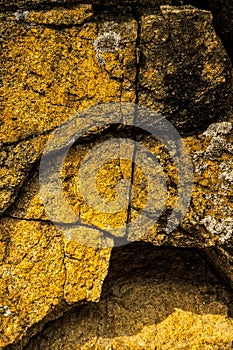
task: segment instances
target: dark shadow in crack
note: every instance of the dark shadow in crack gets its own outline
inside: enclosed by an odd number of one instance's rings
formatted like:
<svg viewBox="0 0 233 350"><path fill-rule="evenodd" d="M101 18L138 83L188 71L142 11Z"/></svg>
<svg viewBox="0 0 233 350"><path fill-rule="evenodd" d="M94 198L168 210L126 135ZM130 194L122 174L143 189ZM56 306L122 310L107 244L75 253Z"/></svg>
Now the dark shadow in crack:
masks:
<svg viewBox="0 0 233 350"><path fill-rule="evenodd" d="M232 295L228 288L216 276L206 261L202 251L194 249L158 248L149 243L140 242L131 244L113 249L108 276L104 282L102 294L99 303L91 303L85 306L75 308L57 320L46 324L41 332L32 338L24 350L63 349L94 349L98 340L98 348L106 348L114 342L122 349L128 348L126 344L138 344L146 329L150 330L152 344L156 336L156 326L174 312L175 308L201 315L210 314L227 315ZM147 349L151 349L149 342L145 344Z"/></svg>

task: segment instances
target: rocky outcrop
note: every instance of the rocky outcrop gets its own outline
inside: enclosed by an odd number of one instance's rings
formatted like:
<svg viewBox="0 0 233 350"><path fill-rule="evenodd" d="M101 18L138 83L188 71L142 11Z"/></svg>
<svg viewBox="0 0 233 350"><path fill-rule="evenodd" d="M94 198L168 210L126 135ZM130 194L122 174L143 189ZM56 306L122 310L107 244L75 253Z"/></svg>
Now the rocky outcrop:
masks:
<svg viewBox="0 0 233 350"><path fill-rule="evenodd" d="M184 3L191 4L196 7L203 8L211 11L213 15L213 23L215 27L217 33L220 37L229 55L233 60L232 42L233 44L233 3L229 0L208 0L204 1L198 0L186 0L184 1L179 1L179 5L181 2Z"/></svg>
<svg viewBox="0 0 233 350"><path fill-rule="evenodd" d="M214 22L217 32L220 36L231 58L233 59L233 51L232 47L233 41L233 5L231 1L224 0L220 1L214 0L209 0L209 5L212 12L214 16Z"/></svg>
<svg viewBox="0 0 233 350"><path fill-rule="evenodd" d="M113 250L108 276L104 284L101 299L98 304L86 306L70 311L63 317L45 327L43 331L31 340L24 350L55 349L61 348L68 349L96 349L101 350L113 348L122 349L196 349L231 349L233 324L231 320L226 318L229 308L229 295L226 289L218 282L201 255L195 250L184 250L158 249L148 244L140 244L117 248Z"/></svg>
<svg viewBox="0 0 233 350"><path fill-rule="evenodd" d="M197 10L188 6L181 9L167 6L161 6L161 16L153 14L142 16L141 23L141 62L139 78L139 100L142 104L164 113L168 119L180 130L188 129L193 130L198 127L202 127L213 121L222 113L221 109L226 107L226 101L229 97L231 82L231 76L229 70L229 61L214 31L210 12Z"/></svg>
<svg viewBox="0 0 233 350"><path fill-rule="evenodd" d="M137 32L137 25L134 18L127 16L118 17L117 30L121 33L122 49L120 54L110 53L108 62L104 69L98 62L94 50L93 43L98 35L97 20L89 20L91 13L91 5L79 6L73 11L60 9L44 12L30 12L23 21L12 14L2 21L3 25L2 49L1 54L3 84L1 88L3 114L3 122L1 126L2 164L2 177L3 185L2 190L1 213L13 201L17 192L24 182L33 163L40 158L44 145L45 135L58 126L68 118L78 111L96 105L102 101L106 102L135 101L135 76L136 72L135 59L135 51ZM90 21L83 25L78 18L82 18L82 22ZM103 20L103 16L99 15L99 21ZM59 25L65 27L59 31ZM73 20L76 24L72 25Z"/></svg>
<svg viewBox="0 0 233 350"><path fill-rule="evenodd" d="M1 133L2 137L2 190L1 205L3 211L10 205L27 178L33 178L33 168L41 155L49 132L77 111L105 101L106 102L135 99L134 82L134 54L137 31L136 22L132 17L119 17L118 31L122 33L122 54L110 53L108 63L104 69L98 62L94 51L93 42L98 35L97 20L84 24L86 13L86 20L90 17L91 6L84 5L71 11L53 10L44 13L36 12L30 13L31 18L28 23L12 14L7 15L7 20L3 22L4 32L1 55L4 66L2 73L3 120ZM47 221L40 217L40 207L35 207L30 219L24 218L21 212L18 219L6 217L1 218L1 246L2 256L1 273L2 279L1 286L2 328L4 332L1 338L1 347L14 343L27 334L29 329L34 332L33 325L50 318L60 310L64 310L69 304L99 299L103 280L107 273L110 250L82 246L64 241L64 237ZM26 202L29 198L20 193L19 198L23 199L23 209L27 210ZM65 25L63 30L53 26ZM34 20L36 24L30 26L29 22ZM73 21L78 24L68 28ZM32 195L38 188L34 187Z"/></svg>
<svg viewBox="0 0 233 350"><path fill-rule="evenodd" d="M93 341L101 349L109 345L111 326L102 343L95 337L102 332L98 324L103 318L103 310L111 306L112 319L121 313L113 299L108 306L102 286L108 272L111 248L137 241L150 243L158 247L167 246L203 250L220 275L233 287L231 247L233 243L232 199L233 115L231 109L232 67L221 42L215 33L210 12L190 7L158 6L169 3L161 1L151 8L149 1L145 11L140 4L120 7L112 2L110 8L85 4L63 7L59 4L46 6L42 1L18 2L4 4L1 15L2 109L1 140L1 232L0 236L1 270L0 314L2 325L0 344L1 349L21 349L34 334L41 330L45 323L58 317L73 306L86 304L77 318L69 311L74 322L90 322L90 332L95 340L84 334L80 346L91 348ZM161 317L144 314L147 327L139 335L129 337L115 332L111 346L137 348L142 338L148 346L166 349L165 345L174 346L183 341L182 332L188 337L199 333L201 322L205 324L205 334L212 332L217 334L211 341L205 337L192 340L193 349L205 339L207 345L231 345L232 320L226 318L231 296L217 300L219 286L217 279L203 287L209 298L206 307L184 309L191 299L203 301L201 288L194 293L179 276L177 299L184 299L171 306L168 313L161 311ZM121 288L131 290L136 284L142 285L149 265L144 264L137 281L128 278L127 271L121 266L122 280L110 273L106 282L116 296ZM131 309L134 299L137 310L143 294L158 283L153 276L148 275L148 285L136 295L132 292L127 308ZM166 334L174 334L173 323L185 320L184 330L181 326L175 344L170 344ZM45 347L59 349L52 332L58 327L55 322L48 331L49 337ZM177 281L166 279L166 271L161 273L164 284L161 288L172 289ZM64 159L60 180L55 174L67 145L70 149ZM118 247L113 253L126 263L130 260L130 251L126 251L124 260ZM64 332L71 334L76 332L65 317ZM155 124L158 129L157 138L145 131ZM87 171L82 169L82 191L78 186L82 164L88 164ZM142 249L142 261L154 248ZM69 125L67 137L58 127ZM76 140L75 128L82 131L81 139ZM126 317L135 334L130 312ZM108 202L116 208L111 211L102 202ZM93 189L85 180L96 179ZM163 113L171 123L163 124L165 118L155 113ZM35 340L28 349L37 347L40 340ZM170 249L171 259L181 259ZM144 146L149 150L150 156L143 156ZM220 314L196 316L196 312ZM190 292L185 299L183 294L186 286ZM77 343L76 335L66 344ZM109 110L100 109L103 103L109 105ZM97 147L102 144L111 145L103 150ZM199 278L190 272L190 281ZM173 135L170 125L180 132ZM203 264L198 257L196 270ZM157 159L156 166L151 166L151 159ZM136 126L143 121L144 131ZM130 231L129 223L137 222ZM153 287L155 295L162 291ZM61 192L65 192L66 207ZM151 310L158 307L152 301ZM102 116L103 111L107 112L107 119ZM146 169L152 171L148 179ZM88 155L92 153L97 155L91 159ZM130 137L134 142L124 141ZM98 201L97 191L102 199ZM180 309L173 313L173 307ZM190 331L190 323L195 324ZM63 191L59 192L59 183Z"/></svg>

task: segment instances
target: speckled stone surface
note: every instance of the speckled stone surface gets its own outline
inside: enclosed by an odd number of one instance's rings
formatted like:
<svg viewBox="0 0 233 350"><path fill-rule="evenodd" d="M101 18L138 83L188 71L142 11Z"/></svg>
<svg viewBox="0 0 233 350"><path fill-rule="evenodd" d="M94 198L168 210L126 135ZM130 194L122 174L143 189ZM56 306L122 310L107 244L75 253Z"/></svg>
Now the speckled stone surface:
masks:
<svg viewBox="0 0 233 350"><path fill-rule="evenodd" d="M179 4L184 3L191 4L196 7L200 8L204 8L210 10L213 15L213 23L217 33L221 39L229 55L233 60L233 51L232 47L233 39L233 4L231 0L208 0L204 1L200 0L180 0Z"/></svg>
<svg viewBox="0 0 233 350"><path fill-rule="evenodd" d="M98 63L93 43L101 29L101 14L98 19L88 20L92 13L91 6L81 5L71 11L59 9L48 11L42 14L37 12L30 14L32 21L38 22L31 26L13 14L2 15L2 27L1 74L3 79L1 83L2 114L1 133L2 158L1 179L1 206L3 211L12 203L27 178L33 178L33 169L40 158L50 131L78 111L102 102L135 100L134 82L135 78L135 43L137 32L136 21L131 17L118 15L116 22L116 30L122 33L122 49L118 52L105 53L105 67ZM81 245L76 242L71 243L48 221L22 220L23 216L19 215L19 221L5 217L1 219L1 308L2 333L0 348L19 341L22 337L33 333L40 323L54 317L75 302L84 302L88 300L98 300L101 293L102 282L107 273L110 249L99 249ZM65 25L62 29L45 26L55 17L54 25ZM20 193L18 198L23 198L23 208L26 209L25 197ZM41 208L33 208L35 214Z"/></svg>
<svg viewBox="0 0 233 350"><path fill-rule="evenodd" d="M137 32L137 23L131 16L116 16L115 21L115 30L121 34L121 43L120 52L105 53L106 64L104 67L98 62L94 48L93 43L104 24L102 14L96 19L89 20L92 13L91 5L82 5L73 10L56 9L45 12L33 12L29 14L26 22L17 19L12 14L2 19L1 77L2 121L0 128L2 151L2 164L1 175L3 183L1 190L3 198L1 202L1 212L5 210L14 199L18 190L24 182L33 163L40 158L44 145L44 136L78 111L95 105L99 103L116 102L129 102L135 100L135 77L136 73L135 56L135 51ZM61 29L54 27L51 22L55 25L65 25ZM43 23L50 23L51 27L43 26ZM6 161L6 154L10 154ZM13 174L9 177L9 170Z"/></svg>
<svg viewBox="0 0 233 350"><path fill-rule="evenodd" d="M17 340L38 330L41 320L53 318L52 314L57 315L76 302L84 302L88 300L98 300L101 293L102 283L108 271L108 261L110 257L110 249L98 249L77 244L66 240L61 233L54 226L47 222L8 219L1 219L1 285L0 289L1 319L1 349ZM30 329L35 324L35 328Z"/></svg>
<svg viewBox="0 0 233 350"><path fill-rule="evenodd" d="M51 323L39 334L31 340L24 350L93 349L99 350L112 349L147 349L151 350L180 349L194 350L201 349L231 349L233 338L233 321L227 317L230 294L216 279L203 258L194 250L186 250L158 249L145 244L125 247L120 247L113 251L108 277L104 284L102 296L100 302L95 305L89 305L72 310L58 320Z"/></svg>
<svg viewBox="0 0 233 350"><path fill-rule="evenodd" d="M214 121L230 104L229 95L231 83L230 62L213 28L211 12L201 11L189 6L181 8L177 7L161 6L161 15L147 14L141 18L141 47L142 51L139 78L139 102L165 114L179 130L187 129L191 130Z"/></svg>
<svg viewBox="0 0 233 350"><path fill-rule="evenodd" d="M129 275L121 264L122 279L115 281L116 275L109 273L110 303L104 301L107 293L101 289L108 271L112 245L117 241L109 233L112 227L123 229L116 238L123 244L126 224L140 217L149 196L154 198L155 207L160 205L155 196L166 197L164 212L160 219L145 228L140 224L127 237L129 241L146 241L156 246L191 247L203 249L211 262L229 285L233 286L232 258L233 134L233 114L231 109L232 67L224 49L214 30L209 12L188 7L154 6L129 6L95 7L88 3L64 7L61 3L46 5L39 1L21 1L0 13L1 27L1 96L1 164L0 177L1 181L0 266L0 316L2 324L0 336L0 348L8 350L20 350L34 334L40 331L45 323L58 317L73 306L86 304L78 315L71 315L72 325L64 318L65 341L55 339L56 324L49 334L47 348L60 349L67 345L69 349L141 349L145 341L149 348L168 349L185 343L185 337L189 337L194 350L204 342L204 349L230 348L232 340L232 320L226 316L230 300L214 277L208 278L208 268L203 272L206 280L201 282L208 299L205 307L202 289L193 289L193 283L198 283L198 277L190 272L188 283L175 274L175 268L180 269L180 260L171 249L169 267L174 259L174 277L169 271L161 272L162 283L156 279L156 271L150 276L150 265L144 264L138 278ZM112 102L135 103L150 108L155 112L165 112L167 117L179 130L193 166L193 185L190 205L179 227L169 234L164 228L177 200L179 178L174 161L158 140L144 132L119 126L95 126L87 110L97 105ZM145 173L139 165L132 166L133 156L127 160L118 158L132 146L126 143L120 148L115 142L112 147L118 154L98 169L98 156L89 167L89 176L96 176L96 189L105 201L117 203L119 189L125 194L128 190L122 180L132 181L134 189L131 206L121 207L118 212L104 213L92 207L78 190L79 167L86 155L102 142L130 136L156 156L164 170L167 193L163 191L160 178L150 193ZM92 131L73 145L64 162L61 174L63 190L70 208L84 223L82 227L76 228L66 208L60 206L56 189L56 178L52 171L57 157L49 159L45 173L52 184L48 203L41 197L39 181L39 163L47 141L59 125L78 113L85 112L74 127L94 125ZM59 214L60 222L54 223L46 208L47 204ZM149 316L144 312L145 327L140 322L140 312L145 306L149 303ZM82 332L88 324L90 337L84 332L78 340L77 321L83 325L78 332ZM124 117L131 109L123 108L116 112L124 123ZM162 298L151 300L151 289L156 299L163 289L168 303ZM142 258L154 250L151 245L148 250L142 250ZM42 346L44 341L37 340L30 349ZM201 268L203 262L198 257L194 270ZM131 259L129 251L123 260L126 266ZM91 187L86 185L92 194L90 201L97 199ZM57 139L57 147L63 143L63 135ZM109 306L109 325L104 315ZM124 308L131 309L132 304L134 311L124 314ZM113 150L109 148L103 155L110 156ZM184 205L181 199L177 211L182 210ZM119 330L115 319L121 315ZM121 296L124 290L122 300L118 303L115 299ZM133 336L123 333L122 329L129 333L133 330ZM178 332L174 328L174 323L178 323Z"/></svg>

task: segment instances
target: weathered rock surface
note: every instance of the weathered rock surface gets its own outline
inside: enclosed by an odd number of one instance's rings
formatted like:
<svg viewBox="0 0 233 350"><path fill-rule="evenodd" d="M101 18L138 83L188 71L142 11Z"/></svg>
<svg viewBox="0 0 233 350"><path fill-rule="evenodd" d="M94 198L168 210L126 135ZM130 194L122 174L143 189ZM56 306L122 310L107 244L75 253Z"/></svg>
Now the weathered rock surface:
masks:
<svg viewBox="0 0 233 350"><path fill-rule="evenodd" d="M184 1L179 1L179 5L181 3L193 4L192 5L199 8L203 8L207 9L211 11L213 15L213 23L215 27L217 33L220 37L223 42L226 49L231 58L233 59L233 48L232 50L233 42L233 5L231 0L208 0L204 1L200 0L186 0Z"/></svg>
<svg viewBox="0 0 233 350"><path fill-rule="evenodd" d="M98 228L96 232L97 246L112 246L117 244L113 233L112 238L106 234L111 232L109 226L121 228L120 237L125 238L125 243L140 240L151 242L158 246L163 245L169 245L183 247L196 247L203 248L226 245L232 245L232 233L233 227L231 199L233 195L232 158L233 158L232 139L233 122L228 121L211 124L202 134L184 137L183 141L192 162L193 179L189 179L191 194L191 204L186 210L182 200L177 204L178 197L183 198L188 195L188 188L178 189L175 184L187 185L183 177L187 176L186 172L178 173L176 166L161 144L155 137L137 133L138 143L144 146L159 159L164 171L162 175L166 182L166 189L161 189L162 182L153 183L153 188L149 187L143 168L135 166L132 180L134 193L130 207L125 206L122 198L118 212L105 212L95 207L94 197L96 196L95 190L89 187L84 194L77 185L80 181L79 168L87 162L87 155L92 154L91 162L86 165L90 183L95 185L100 193L110 205L121 193L117 188L119 182L132 178L131 158L120 161L121 157L126 155L126 151L117 151L116 144L113 151L109 145L109 151L105 150L105 163L97 170L99 163L103 162L95 149L98 145L109 141L113 142L116 137L123 137L126 131L120 130L116 128L115 132L108 132L94 140L90 140L84 144L77 144L73 146L67 156L63 166L63 186L71 209L84 224ZM45 190L51 193L44 202L41 197L38 176L38 171L24 187L18 199L6 213L7 217L26 220L53 220L53 222L71 222L75 224L77 220L76 216L68 218L68 210L55 194L58 189L52 169L56 165L55 155L50 162L46 163L47 170L43 177L48 177L52 185L46 183ZM157 205L162 205L160 198L167 195L162 220L157 221L154 212L142 213L148 200L157 201ZM165 232L166 225L171 213L176 208L177 213L183 213L183 219L178 227L172 232ZM129 231L126 226L126 222L131 222L143 216L150 218L149 224L146 220L144 227L143 222ZM64 232L69 231L73 238L77 235L75 226L66 228L61 227ZM93 239L93 231L88 237ZM159 166L155 167L159 173ZM228 119L233 121L231 115ZM77 241L82 242L80 237ZM99 237L102 237L99 244ZM131 111L128 107L127 112Z"/></svg>
<svg viewBox="0 0 233 350"><path fill-rule="evenodd" d="M110 255L110 249L99 249L76 244L76 242L69 242L63 236L52 224L47 222L1 218L1 265L0 269L1 279L1 291L0 295L1 313L1 329L0 348L19 340L23 336L33 334L40 323L43 319L48 320L59 314L75 302L84 302L90 300L97 301L101 293L102 283L108 271L108 262Z"/></svg>
<svg viewBox="0 0 233 350"><path fill-rule="evenodd" d="M43 23L30 26L24 23L22 19L9 14L2 21L3 29L1 58L3 63L1 93L3 103L1 131L2 159L1 178L2 182L1 203L3 212L12 202L29 174L29 179L33 176L32 167L41 156L48 133L62 122L80 109L86 108L101 102L135 100L135 50L137 29L134 18L118 16L117 31L121 32L121 52L112 52L105 55L106 64L104 68L98 63L93 43L101 29L101 25L97 28L97 20L83 25L80 20L90 17L91 6L78 6L74 11L53 10L44 13L36 12L30 14L33 21L40 21L51 24L51 18L56 17L56 24L68 26L61 30L55 28L43 27ZM24 216L19 216L20 220L1 218L1 311L2 332L0 348L11 344L16 349L15 342L35 332L33 326L50 319L73 303L99 299L103 280L107 272L110 249L99 249L81 245L76 242L68 242L49 221L22 220ZM78 26L68 27L72 21L77 22Z"/></svg>
<svg viewBox="0 0 233 350"><path fill-rule="evenodd" d="M39 6L41 10L46 7L51 7L55 4L56 5L61 5L69 7L73 5L82 4L88 3L89 4L111 6L123 6L127 4L133 5L133 6L138 4L144 6L144 7L148 6L152 6L156 5L157 6L163 4L167 4L171 5L176 1L172 0L155 0L157 1L149 0L95 0L91 1L87 0L72 0L67 4L66 0L52 0L45 3L44 0L9 0L11 1L4 0L0 0L0 8L4 9L5 8L17 8L21 9Z"/></svg>
<svg viewBox="0 0 233 350"><path fill-rule="evenodd" d="M216 27L217 32L220 36L231 58L233 58L233 48L232 50L233 42L233 5L231 1L227 0L223 0L219 1L215 0L209 0L209 5L212 12L214 16L214 23Z"/></svg>
<svg viewBox="0 0 233 350"><path fill-rule="evenodd" d="M233 322L226 317L229 311L229 295L227 289L218 282L201 255L195 250L185 250L159 249L145 244L117 248L113 250L109 274L104 284L100 302L95 305L89 305L70 311L60 319L51 323L38 335L31 340L24 350L63 349L123 349L163 349L231 349L233 338Z"/></svg>
<svg viewBox="0 0 233 350"><path fill-rule="evenodd" d="M64 166L64 187L71 207L90 228L94 225L100 226L100 230L86 231L83 226L81 231L70 227L62 233L53 227L45 211L39 191L38 176L36 172L20 193L19 198L7 212L1 222L3 235L2 240L2 248L4 252L2 271L3 307L7 307L3 320L15 327L17 332L13 333L12 328L7 340L24 335L24 331L16 323L26 321L32 324L51 313L51 318L55 317L54 308L67 309L67 304L87 300L97 300L101 290L102 281L108 269L109 250L80 246L80 232L86 240L86 246L95 245L100 239L100 245L106 244L106 225L123 226L127 218L127 210L114 215L101 213L87 205L77 191L77 169L85 154L107 138L115 136L108 135L73 147ZM142 226L131 239L148 241L156 245L170 245L182 247L212 247L207 250L210 259L226 279L232 281L232 272L229 261L224 263L224 252L227 246L232 246L232 236L228 230L224 230L224 219L232 224L230 199L232 195L231 179L226 175L224 181L219 181L226 170L230 174L231 168L222 169L220 165L229 160L226 151L222 147L219 154L214 154L213 160L206 150L210 145L215 133L222 133L226 145L230 145L229 123L222 123L210 126L205 133L197 138L189 136L184 140L195 160L195 176L191 209L187 214L180 228L166 236L162 221L159 227L152 223L151 230L141 237ZM98 190L104 194L108 201L115 197L115 186L124 178L129 178L131 174L131 162L113 160L101 169L98 175ZM168 198L168 207L173 208L176 193L172 192L172 183L178 179L171 165L165 163L167 159L162 157L163 150L159 150L157 143L152 138L141 135L141 140L150 150L160 156L167 168ZM132 220L138 215L146 200L145 189L145 175L136 167L134 182L136 196L132 202L130 215ZM191 333L198 332L199 322L211 322L210 330L214 332L215 323L224 330L219 333L219 339L230 339L224 329L230 326L221 318L210 316L204 321L194 315L178 313L173 317L187 318L187 323L196 322L196 330L192 329ZM149 329L146 329L144 335L140 333L138 337L125 340L126 344L137 344L139 338L144 337L147 341ZM216 220L222 225L222 229L217 230ZM163 336L158 334L158 342L162 342ZM36 306L37 314L29 311ZM90 310L91 327L94 320ZM130 252L124 255L131 261ZM117 347L123 340L116 340ZM79 321L86 325L87 320ZM99 348L106 346L106 341ZM109 179L106 184L106 173ZM147 266L142 266L147 272ZM182 283L182 288L188 289ZM25 319L25 309L28 315ZM119 129L116 134L121 135ZM107 243L111 245L109 237ZM18 294L14 291L19 288ZM187 300L184 305L191 302ZM58 346L55 341L54 348ZM55 315L60 315L56 310ZM155 281L150 283L157 285ZM86 347L91 346L92 341ZM170 182L168 176L172 178Z"/></svg>
<svg viewBox="0 0 233 350"><path fill-rule="evenodd" d="M26 11L1 13L1 80L2 123L0 127L1 137L1 236L0 240L1 272L0 315L2 323L0 341L0 348L19 350L32 335L40 330L45 322L56 318L73 305L99 300L103 282L108 271L112 245L126 244L131 241L147 241L156 246L191 247L204 249L215 268L233 286L232 258L233 138L233 115L230 109L230 96L232 87L230 62L211 25L211 13L189 7L162 6L158 9L129 7L110 9L94 8L89 3L66 8L51 5L47 7L39 1L16 1L14 10L23 6ZM161 289L174 291L176 305L168 297L169 313L163 303L161 314L153 315L163 297L151 301L150 287L155 295L162 294L156 277L150 275L149 264L145 264L137 279L128 280L127 271L121 266L122 277L114 285L115 274L110 275L107 283L115 298L108 304L104 290L100 304L86 305L78 316L71 316L74 323L88 324L91 339L85 332L77 344L76 328L64 318L65 341L59 345L50 329L48 343L32 342L32 348L64 348L67 339L68 348L87 348L106 349L112 337L112 347L139 349L141 339L152 347L164 349L184 342L182 334L190 338L194 349L204 342L206 348L221 346L230 349L232 338L232 321L226 318L229 297L217 300L218 290L222 288L207 269L203 272L207 303L199 286L193 291L193 280L200 281L191 273L187 283L173 272L158 270L164 283ZM193 181L191 204L179 226L171 233L164 229L179 198L179 174L174 160L180 153L169 154L158 140L144 132L122 126L94 125L88 109L97 105L115 102L137 103L157 112L163 112L181 132L182 139L193 164L194 179L185 178L186 184ZM54 129L77 113L85 110L81 124L94 127L91 132L74 144L64 161L61 177L68 207L60 206L55 173L56 153L49 159L45 174L53 186L48 187L50 213L40 191L38 162ZM150 193L143 167L132 165L137 149L128 157L121 157L134 147L129 143L113 143L103 154L107 157L116 152L115 157L98 169L98 156L91 166L85 157L100 144L118 137L130 137L145 147L159 159L166 185L165 193L159 177ZM122 287L129 291L130 299L123 293L123 302L129 310L134 300L149 302L149 315L144 314L146 327L131 325L141 304L137 302L133 312L126 313L127 328L120 319L119 334L111 328L111 323L123 311L114 300ZM96 175L96 189L104 200L119 206L118 212L104 212L92 207L78 187L79 168L83 161L88 163L90 173L82 178L91 194L90 201L96 201L95 191L84 180ZM129 235L127 224L140 218L150 195L158 209L161 202L155 198L166 197L164 209L158 221L148 212L142 214L152 220L149 226L138 225ZM137 117L135 110L122 104L116 108L116 115L121 115L122 124L131 113L133 122ZM129 206L120 206L119 193L133 200ZM185 320L185 326L175 336L173 323ZM176 208L178 215L184 208L185 197ZM110 307L110 321L103 318L106 307ZM59 216L60 222L52 223L53 210ZM123 335L122 327L133 332L133 336ZM63 138L57 139L58 157ZM176 343L170 344L166 334L171 334ZM203 265L198 257L194 272ZM200 324L204 324L204 335L199 337ZM114 237L111 228L121 228ZM150 254L150 250L142 250L142 257ZM132 258L127 250L125 264ZM171 251L171 260L180 259ZM82 225L77 227L76 217L80 218ZM175 307L186 310L172 313ZM195 315L200 312L220 315ZM70 213L66 208L72 208L75 218ZM210 333L215 333L211 339L206 336ZM178 261L173 268L181 268ZM188 304L193 306L188 310L184 307ZM84 315L88 310L90 319ZM145 285L145 274L149 282ZM30 5L27 13L25 5ZM140 287L134 292L135 285Z"/></svg>
<svg viewBox="0 0 233 350"><path fill-rule="evenodd" d="M45 145L47 138L46 136L38 136L28 140L16 142L15 144L2 146L0 155L1 159L1 185L0 192L1 196L0 213L2 213L15 199L17 195L19 190L22 186L31 171L33 171L33 168L40 157L41 151Z"/></svg>
<svg viewBox="0 0 233 350"><path fill-rule="evenodd" d="M150 14L141 17L141 48L142 54L138 85L140 103L165 114L179 130L186 128L191 130L209 123L217 118L226 107L226 101L229 97L231 82L231 75L229 69L229 61L214 31L210 12L198 10L188 6L181 9L179 7L161 6L161 16Z"/></svg>
<svg viewBox="0 0 233 350"><path fill-rule="evenodd" d="M1 94L3 101L3 121L1 129L1 143L10 147L11 157L8 161L8 167L15 168L17 162L17 168L9 188L4 187L8 180L4 180L7 169L2 170L3 185L2 192L1 212L5 210L13 200L25 180L33 161L39 159L43 148L42 138L31 141L42 145L34 148L33 159L16 162L14 146L20 141L29 140L41 134L46 134L79 110L93 106L101 102L133 102L136 98L136 83L137 87L139 102L166 114L176 126L191 128L205 124L214 119L225 108L231 86L229 63L222 47L214 33L209 13L188 8L180 10L167 7L163 8L161 15L145 15L142 19L140 48L143 56L137 80L136 75L137 55L136 44L138 26L136 20L129 14L122 17L115 17L107 13L92 18L92 5L83 5L71 10L58 9L45 11L31 11L22 18L12 15L2 19L3 27L2 50L1 60L3 65L2 72L3 80ZM97 36L111 30L121 33L120 51L103 54L108 58L104 67L98 62L93 43ZM157 33L152 39L149 34L155 24L158 26ZM98 20L102 24L97 28ZM183 27L187 27L185 34ZM108 20L104 22L106 15ZM94 80L89 79L92 75Z"/></svg>
<svg viewBox="0 0 233 350"><path fill-rule="evenodd" d="M78 111L95 105L102 102L135 101L135 77L136 73L135 54L137 31L136 20L129 16L115 18L115 30L121 34L120 52L107 53L105 68L98 63L93 43L101 31L103 16L85 24L80 23L80 17L84 21L90 17L91 11L91 5L78 6L75 10L53 10L42 12L31 12L28 16L28 22L18 20L12 15L2 20L3 30L1 58L2 67L1 72L2 80L1 89L2 109L2 122L0 127L2 151L2 167L1 172L2 184L1 189L2 193L1 212L3 212L14 199L18 190L22 185L33 163L40 158L44 145L44 136ZM52 20L54 25L65 25L63 29L43 27L43 23L52 25ZM69 27L74 21L77 25ZM9 157L5 160L7 153L11 153ZM96 24L100 21L99 30ZM30 26L31 20L35 25ZM8 172L9 167L12 177ZM110 25L106 24L106 29Z"/></svg>

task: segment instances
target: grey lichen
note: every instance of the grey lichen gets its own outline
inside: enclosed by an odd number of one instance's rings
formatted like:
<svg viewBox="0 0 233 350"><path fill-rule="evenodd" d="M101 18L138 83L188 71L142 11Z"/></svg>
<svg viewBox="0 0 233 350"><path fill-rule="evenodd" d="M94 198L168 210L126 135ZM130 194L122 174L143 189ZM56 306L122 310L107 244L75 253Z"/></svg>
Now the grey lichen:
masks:
<svg viewBox="0 0 233 350"><path fill-rule="evenodd" d="M205 177L207 176L209 180L209 184L208 185L210 192L206 197L207 205L209 205L210 200L213 206L213 211L219 218L219 213L221 218L232 217L232 207L230 204L230 197L232 196L233 180L233 163L230 155L233 154L233 144L229 140L228 136L232 131L233 124L229 122L223 122L221 123L215 123L210 125L207 130L203 133L203 137L209 138L209 143L206 149L195 152L193 156L193 161L195 168L195 172L198 176L202 176L205 172ZM206 217L203 222L209 227L218 225L214 218L210 223L209 220L209 216L206 222ZM218 181L213 182L211 181L212 175L211 171L214 172L214 179L217 174ZM214 168L212 162L213 160L216 161ZM230 205L226 205L226 199L229 204ZM229 236L222 236L223 239L227 237ZM208 167L212 164L211 168Z"/></svg>
<svg viewBox="0 0 233 350"><path fill-rule="evenodd" d="M224 162L220 164L221 173L219 177L219 179L221 183L221 188L224 190L228 190L230 186L233 186L233 165L232 161L227 162L229 163Z"/></svg>
<svg viewBox="0 0 233 350"><path fill-rule="evenodd" d="M19 10L15 12L14 15L17 21L22 21L28 16L29 12L30 11L21 11Z"/></svg>
<svg viewBox="0 0 233 350"><path fill-rule="evenodd" d="M215 235L218 235L218 238L221 243L224 243L232 237L233 231L233 219L230 217L223 219L219 220L219 221L212 217L212 216L209 215L202 219L200 223L204 225L206 229Z"/></svg>
<svg viewBox="0 0 233 350"><path fill-rule="evenodd" d="M214 123L210 125L209 126L203 134L205 136L210 136L215 137L219 135L223 135L230 134L228 133L232 130L232 126L233 127L231 122L223 122L219 123Z"/></svg>
<svg viewBox="0 0 233 350"><path fill-rule="evenodd" d="M204 170L208 167L208 164L204 164L199 162L200 158L202 158L208 161L208 159L213 160L219 159L223 152L233 153L233 145L227 141L226 135L230 133L233 128L233 124L230 122L222 122L220 123L214 123L209 126L203 134L204 137L211 137L210 142L206 149L206 150L196 152L193 156L193 161L195 165L195 172L201 175Z"/></svg>
<svg viewBox="0 0 233 350"><path fill-rule="evenodd" d="M203 134L203 136L207 137L211 136L210 144L207 148L205 153L205 157L211 159L216 159L220 157L223 152L228 152L233 153L233 145L227 141L227 140L224 136L230 133L233 127L231 122L223 122L219 123L215 123L211 124Z"/></svg>
<svg viewBox="0 0 233 350"><path fill-rule="evenodd" d="M107 52L112 52L117 51L119 47L119 43L121 38L120 34L110 31L111 32L106 32L101 35L100 34L94 42L94 48L96 52L102 52L100 53Z"/></svg>
<svg viewBox="0 0 233 350"><path fill-rule="evenodd" d="M4 317L9 317L7 316L11 315L11 311L8 306L0 306L0 314L3 314Z"/></svg>
<svg viewBox="0 0 233 350"><path fill-rule="evenodd" d="M104 58L102 57L101 53L110 52L114 52L118 50L119 49L119 45L121 38L120 34L115 33L117 32L110 31L109 32L105 32L97 37L97 38L93 43L96 54L97 59L100 64L104 64L105 62Z"/></svg>
<svg viewBox="0 0 233 350"><path fill-rule="evenodd" d="M205 154L208 158L213 159L219 158L223 152L227 151L228 152L233 153L233 146L230 142L229 144L226 139L220 136L214 136L211 140L209 145L206 149L206 153Z"/></svg>

